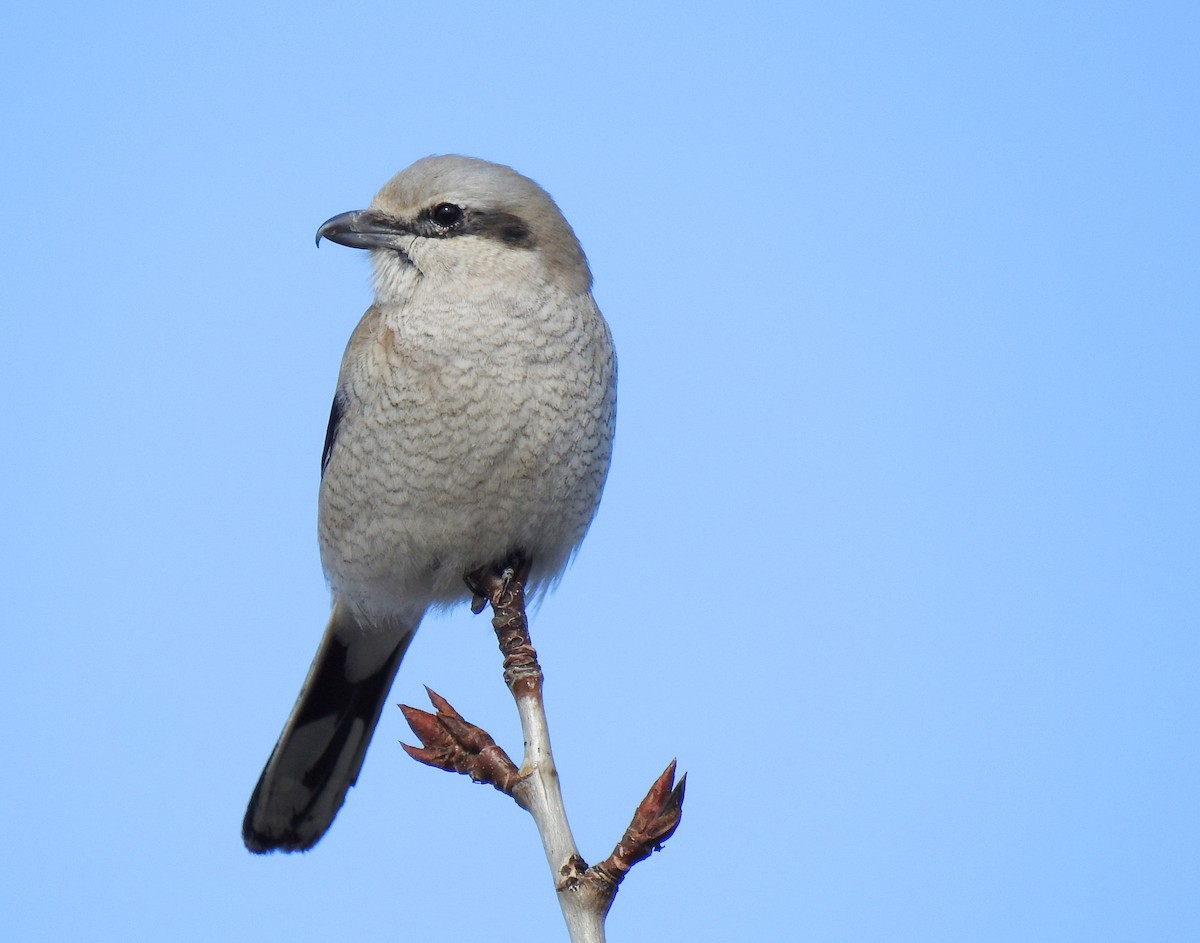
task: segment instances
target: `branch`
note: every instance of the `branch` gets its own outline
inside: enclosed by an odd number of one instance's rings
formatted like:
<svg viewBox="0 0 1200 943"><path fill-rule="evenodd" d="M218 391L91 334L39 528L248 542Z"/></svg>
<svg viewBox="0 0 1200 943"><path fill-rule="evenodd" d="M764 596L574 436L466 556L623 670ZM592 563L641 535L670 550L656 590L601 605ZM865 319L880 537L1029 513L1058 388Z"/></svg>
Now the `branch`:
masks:
<svg viewBox="0 0 1200 943"><path fill-rule="evenodd" d="M479 613L489 602L493 609L493 624L504 659L504 678L516 702L525 742L525 753L519 769L486 732L463 719L446 700L427 688L436 715L401 705L406 719L423 747L402 746L411 757L430 766L467 775L477 782L490 784L510 796L534 817L555 884L556 893L573 943L604 943L604 921L620 883L633 865L661 847L679 825L687 776L674 783L675 761L671 762L639 805L626 832L607 859L590 868L579 853L569 827L553 759L542 694L543 675L528 633L524 593L530 562L522 558L506 569L484 568L466 577L474 595L471 609Z"/></svg>
<svg viewBox="0 0 1200 943"><path fill-rule="evenodd" d="M618 886L633 865L659 850L674 833L680 822L686 783L686 774L673 786L676 761L672 761L652 786L636 810L630 825L610 856L589 869L588 873L592 880L610 884L609 906Z"/></svg>
<svg viewBox="0 0 1200 943"><path fill-rule="evenodd" d="M486 732L464 720L444 698L426 686L427 694L437 711L435 715L404 705L400 707L410 727L425 747L417 748L401 743L402 748L414 759L433 767L468 775L477 783L491 784L501 791L511 795L518 780L518 770L504 751Z"/></svg>

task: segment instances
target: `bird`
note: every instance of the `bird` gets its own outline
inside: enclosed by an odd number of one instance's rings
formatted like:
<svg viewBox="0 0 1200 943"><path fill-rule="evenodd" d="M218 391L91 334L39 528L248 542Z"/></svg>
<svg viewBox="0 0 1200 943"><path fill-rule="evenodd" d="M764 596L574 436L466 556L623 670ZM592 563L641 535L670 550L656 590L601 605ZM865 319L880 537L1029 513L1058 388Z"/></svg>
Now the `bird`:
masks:
<svg viewBox="0 0 1200 943"><path fill-rule="evenodd" d="M575 233L547 191L510 167L464 156L436 155L418 160L389 180L365 209L336 215L320 226L316 238L369 251L375 297L349 338L342 360L321 456L317 527L321 562L332 595L329 620L302 689L252 794L243 822L243 842L252 853L309 851L326 833L355 782L402 658L426 612L472 600L466 574L515 559L531 560L529 583L534 596L557 583L587 533L600 501L610 464L616 408L616 362L611 333L593 298L590 266Z"/></svg>

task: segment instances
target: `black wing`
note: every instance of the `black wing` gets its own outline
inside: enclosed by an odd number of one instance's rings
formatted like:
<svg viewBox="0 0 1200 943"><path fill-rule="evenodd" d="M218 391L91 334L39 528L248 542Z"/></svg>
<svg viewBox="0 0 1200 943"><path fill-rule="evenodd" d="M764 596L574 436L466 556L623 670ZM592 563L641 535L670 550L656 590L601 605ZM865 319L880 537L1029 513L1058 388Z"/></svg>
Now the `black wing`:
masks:
<svg viewBox="0 0 1200 943"><path fill-rule="evenodd" d="M333 399L321 460L321 476L323 477L331 456L339 427L345 411L345 396L340 389Z"/></svg>

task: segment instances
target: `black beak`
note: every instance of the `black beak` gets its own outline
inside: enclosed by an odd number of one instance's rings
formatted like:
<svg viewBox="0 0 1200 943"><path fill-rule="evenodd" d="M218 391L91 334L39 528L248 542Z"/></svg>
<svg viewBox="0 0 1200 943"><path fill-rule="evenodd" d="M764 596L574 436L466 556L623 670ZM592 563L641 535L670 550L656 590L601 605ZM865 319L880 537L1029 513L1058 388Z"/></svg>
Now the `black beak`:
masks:
<svg viewBox="0 0 1200 943"><path fill-rule="evenodd" d="M368 249L381 248L401 249L400 240L411 235L410 230L400 221L380 215L370 209L343 213L333 217L321 225L316 234L317 246L323 238L348 247Z"/></svg>

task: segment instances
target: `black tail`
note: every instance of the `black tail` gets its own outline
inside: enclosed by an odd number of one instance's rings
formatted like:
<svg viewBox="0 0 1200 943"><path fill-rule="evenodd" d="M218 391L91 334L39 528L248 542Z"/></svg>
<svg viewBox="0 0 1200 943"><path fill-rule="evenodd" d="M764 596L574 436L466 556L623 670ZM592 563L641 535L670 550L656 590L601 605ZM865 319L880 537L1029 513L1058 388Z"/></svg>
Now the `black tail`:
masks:
<svg viewBox="0 0 1200 943"><path fill-rule="evenodd" d="M327 831L359 773L368 746L402 658L414 633L407 631L377 670L355 682L347 679L349 646L340 641L332 621L320 646L296 704L254 790L242 825L245 845L251 852L302 851L311 848Z"/></svg>

